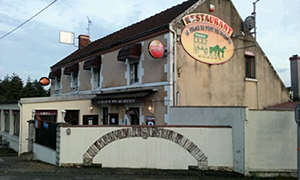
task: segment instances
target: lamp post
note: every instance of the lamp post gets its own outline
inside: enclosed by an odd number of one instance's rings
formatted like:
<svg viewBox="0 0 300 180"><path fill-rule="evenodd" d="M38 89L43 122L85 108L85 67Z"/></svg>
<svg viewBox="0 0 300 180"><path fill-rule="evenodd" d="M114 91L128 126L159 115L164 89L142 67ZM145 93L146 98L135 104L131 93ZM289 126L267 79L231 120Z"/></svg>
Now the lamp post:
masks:
<svg viewBox="0 0 300 180"><path fill-rule="evenodd" d="M35 118L35 114L36 114L35 110L32 110L32 120L36 119Z"/></svg>
<svg viewBox="0 0 300 180"><path fill-rule="evenodd" d="M62 122L65 123L65 119L66 111L64 108L61 112L62 116Z"/></svg>

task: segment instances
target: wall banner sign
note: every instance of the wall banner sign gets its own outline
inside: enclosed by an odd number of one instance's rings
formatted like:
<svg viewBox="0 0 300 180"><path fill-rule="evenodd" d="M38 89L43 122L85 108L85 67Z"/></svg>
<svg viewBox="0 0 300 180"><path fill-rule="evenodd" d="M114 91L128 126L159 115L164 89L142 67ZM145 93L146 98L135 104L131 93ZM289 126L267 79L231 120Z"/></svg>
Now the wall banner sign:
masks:
<svg viewBox="0 0 300 180"><path fill-rule="evenodd" d="M198 61L209 64L221 64L226 62L231 59L234 53L234 45L232 40L230 37L233 31L233 29L222 20L214 16L208 14L200 13L196 13L185 16L183 19L183 21L186 26L182 31L181 38L181 42L184 49L189 55Z"/></svg>
<svg viewBox="0 0 300 180"><path fill-rule="evenodd" d="M255 52L248 50L244 50L244 55L247 56L255 56Z"/></svg>
<svg viewBox="0 0 300 180"><path fill-rule="evenodd" d="M163 57L163 56L165 52L164 46L161 41L157 40L152 40L149 44L148 48L149 52L149 53L152 57L157 59Z"/></svg>

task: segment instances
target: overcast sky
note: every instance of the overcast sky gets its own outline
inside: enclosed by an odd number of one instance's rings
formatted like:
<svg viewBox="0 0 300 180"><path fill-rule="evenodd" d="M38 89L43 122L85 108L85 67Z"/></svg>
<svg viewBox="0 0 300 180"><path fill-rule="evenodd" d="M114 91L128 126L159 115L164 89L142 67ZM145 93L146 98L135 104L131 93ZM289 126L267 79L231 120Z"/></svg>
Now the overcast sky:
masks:
<svg viewBox="0 0 300 180"><path fill-rule="evenodd" d="M173 6L183 2L184 0L113 0L106 1L91 0L57 0L54 4L23 26L14 32L0 40L0 79L3 79L7 75L17 74L26 82L27 77L34 79L38 79L49 74L51 66L77 49L74 45L59 44L59 31L62 30L74 32L76 37L80 34L87 34L88 21L87 15L92 22L90 29L90 36L93 41L146 18ZM258 42L276 70L286 86L290 86L290 82L289 57L295 54L300 54L300 15L299 11L300 7L300 0L260 0L257 4L257 38ZM0 37L1 37L31 17L52 2L54 0L0 0ZM254 0L232 0L241 16L244 20L253 10L253 4Z"/></svg>

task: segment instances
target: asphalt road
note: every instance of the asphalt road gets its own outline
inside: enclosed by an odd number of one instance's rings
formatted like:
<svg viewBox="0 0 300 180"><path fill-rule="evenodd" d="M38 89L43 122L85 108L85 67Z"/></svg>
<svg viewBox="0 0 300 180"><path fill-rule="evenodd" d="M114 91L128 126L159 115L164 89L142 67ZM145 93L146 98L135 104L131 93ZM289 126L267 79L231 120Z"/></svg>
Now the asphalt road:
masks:
<svg viewBox="0 0 300 180"><path fill-rule="evenodd" d="M159 180L159 179L170 180L230 180L262 180L266 179L283 180L295 180L298 178L254 178L256 177L248 178L250 177L245 178L241 175L236 173L231 172L209 171L187 170L189 171L179 170L166 170L144 169L127 169L97 168L62 168L41 162L37 161L27 161L17 156L15 152L9 151L9 149L4 149L0 148L0 180L150 180L154 179Z"/></svg>

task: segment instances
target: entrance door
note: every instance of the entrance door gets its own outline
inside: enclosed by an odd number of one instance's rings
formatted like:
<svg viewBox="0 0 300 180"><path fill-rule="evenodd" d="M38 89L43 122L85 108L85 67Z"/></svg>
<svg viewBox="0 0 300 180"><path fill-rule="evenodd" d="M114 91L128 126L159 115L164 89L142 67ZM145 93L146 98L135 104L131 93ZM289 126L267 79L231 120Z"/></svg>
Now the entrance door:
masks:
<svg viewBox="0 0 300 180"><path fill-rule="evenodd" d="M129 108L131 109L127 110L127 114L129 115L131 125L140 125L139 109L140 108Z"/></svg>
<svg viewBox="0 0 300 180"><path fill-rule="evenodd" d="M119 123L118 114L110 114L109 118L110 122L109 120L109 125L118 125Z"/></svg>

